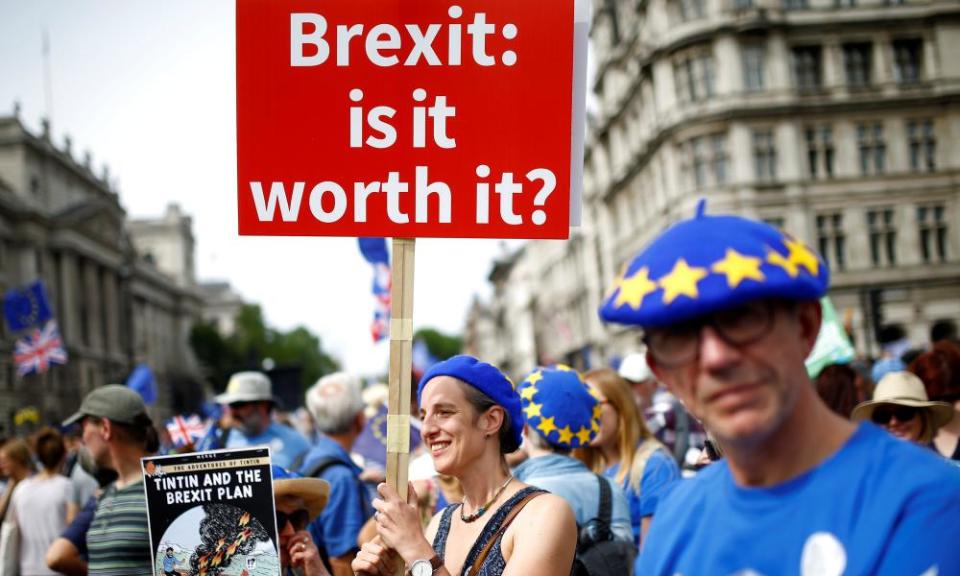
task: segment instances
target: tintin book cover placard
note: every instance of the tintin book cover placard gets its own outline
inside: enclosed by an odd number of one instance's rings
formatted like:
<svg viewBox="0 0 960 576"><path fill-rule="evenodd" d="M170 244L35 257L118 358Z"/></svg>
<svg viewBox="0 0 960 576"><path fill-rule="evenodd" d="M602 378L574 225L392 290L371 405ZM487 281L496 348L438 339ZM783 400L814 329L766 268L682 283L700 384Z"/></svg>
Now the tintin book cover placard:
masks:
<svg viewBox="0 0 960 576"><path fill-rule="evenodd" d="M253 448L238 450L222 450L179 455L142 458L154 571L157 576L278 576L280 572L269 448Z"/></svg>

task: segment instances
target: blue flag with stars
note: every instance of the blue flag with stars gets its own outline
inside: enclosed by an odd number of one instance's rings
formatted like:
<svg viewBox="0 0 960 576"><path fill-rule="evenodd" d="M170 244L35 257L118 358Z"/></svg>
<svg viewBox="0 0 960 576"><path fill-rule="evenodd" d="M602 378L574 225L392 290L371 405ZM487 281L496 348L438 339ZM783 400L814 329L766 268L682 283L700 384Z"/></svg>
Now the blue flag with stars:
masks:
<svg viewBox="0 0 960 576"><path fill-rule="evenodd" d="M53 317L46 297L43 281L37 281L22 289L12 289L7 292L4 299L4 313L9 329L13 332L23 331L32 327L43 325Z"/></svg>

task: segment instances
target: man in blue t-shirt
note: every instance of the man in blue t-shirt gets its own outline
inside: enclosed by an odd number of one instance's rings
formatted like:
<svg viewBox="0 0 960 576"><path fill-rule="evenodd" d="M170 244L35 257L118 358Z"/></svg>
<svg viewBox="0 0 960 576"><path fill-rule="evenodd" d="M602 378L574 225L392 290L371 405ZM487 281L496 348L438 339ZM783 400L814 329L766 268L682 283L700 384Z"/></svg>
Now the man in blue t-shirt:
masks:
<svg viewBox="0 0 960 576"><path fill-rule="evenodd" d="M363 429L365 421L359 379L341 372L322 377L306 394L307 407L313 418L319 434L316 442L304 459L300 474L320 478L330 484L330 498L319 517L309 525L308 530L334 576L352 576L353 572L350 565L359 549L357 539L361 528L373 514L372 497L359 477L361 470L350 458L349 452Z"/></svg>
<svg viewBox="0 0 960 576"><path fill-rule="evenodd" d="M228 383L225 393L216 398L217 403L227 406L232 428L228 430L224 443L225 448L241 448L255 446L268 446L271 450L272 463L287 469L297 469L310 446L307 440L294 429L274 421L270 416L277 402L272 392L272 386L268 377L260 372L249 371L234 374Z"/></svg>
<svg viewBox="0 0 960 576"><path fill-rule="evenodd" d="M636 566L637 574L799 574L803 575L878 574L960 574L960 474L929 451L898 440L869 424L855 425L831 412L819 399L803 365L816 340L821 322L820 300L829 286L829 270L817 255L799 241L766 224L732 216L706 216L701 203L695 218L676 224L658 237L629 264L600 310L604 320L643 327L651 369L717 439L727 457L676 487L660 504Z"/></svg>

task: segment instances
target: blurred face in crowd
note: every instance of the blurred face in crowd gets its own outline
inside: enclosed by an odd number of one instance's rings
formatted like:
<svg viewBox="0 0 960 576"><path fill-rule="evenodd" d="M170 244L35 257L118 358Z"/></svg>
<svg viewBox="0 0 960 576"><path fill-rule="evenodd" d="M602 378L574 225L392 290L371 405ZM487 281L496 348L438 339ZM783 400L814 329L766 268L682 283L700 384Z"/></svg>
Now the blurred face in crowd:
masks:
<svg viewBox="0 0 960 576"><path fill-rule="evenodd" d="M289 496L278 497L275 502L276 510L278 535L280 543L280 557L281 567L285 570L291 563L290 549L296 532L304 530L309 520L309 515L302 499Z"/></svg>
<svg viewBox="0 0 960 576"><path fill-rule="evenodd" d="M599 431L593 440L590 445L595 447L612 446L616 445L618 441L619 421L619 414L615 408L606 397L599 393L599 389L595 386L591 384L591 387L598 392L598 401L601 408L599 423ZM589 378L586 383L590 384Z"/></svg>
<svg viewBox="0 0 960 576"><path fill-rule="evenodd" d="M234 427L240 429L245 435L252 436L262 433L270 425L270 412L271 404L268 402L256 401L258 402L237 402L228 405L230 417Z"/></svg>
<svg viewBox="0 0 960 576"><path fill-rule="evenodd" d="M912 407L893 404L884 404L876 407L871 416L872 421L888 430L891 434L901 439L913 442L919 442L923 429L923 422L919 409Z"/></svg>
<svg viewBox="0 0 960 576"><path fill-rule="evenodd" d="M82 435L82 440L84 445L96 463L100 466L107 466L109 463L109 452L107 443L104 437L104 423L88 416L81 419Z"/></svg>
<svg viewBox="0 0 960 576"><path fill-rule="evenodd" d="M449 376L438 376L429 381L422 393L420 415L422 422L421 434L431 454L437 472L448 475L456 475L483 453L486 434L495 434L502 420L502 408L496 406L479 415L467 399L464 388L468 386ZM498 409L501 414L494 414Z"/></svg>
<svg viewBox="0 0 960 576"><path fill-rule="evenodd" d="M818 302L783 303L766 299L726 309L678 325L647 331L648 359L655 373L722 442L759 443L774 433L793 412L801 386L808 385L804 362L814 343L819 329L821 314Z"/></svg>

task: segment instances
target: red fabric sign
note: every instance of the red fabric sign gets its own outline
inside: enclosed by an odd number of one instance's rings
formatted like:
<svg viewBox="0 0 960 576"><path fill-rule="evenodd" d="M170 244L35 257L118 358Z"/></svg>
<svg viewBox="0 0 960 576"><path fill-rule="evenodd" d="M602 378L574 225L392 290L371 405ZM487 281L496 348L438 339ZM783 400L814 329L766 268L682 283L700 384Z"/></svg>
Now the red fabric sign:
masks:
<svg viewBox="0 0 960 576"><path fill-rule="evenodd" d="M238 196L240 234L254 235L524 238L567 238L569 224L574 32L574 0L237 0L237 34Z"/></svg>

